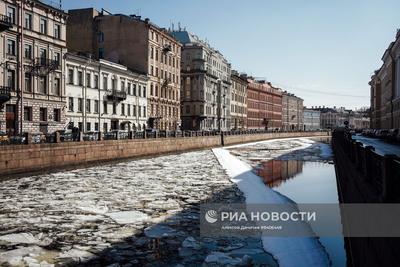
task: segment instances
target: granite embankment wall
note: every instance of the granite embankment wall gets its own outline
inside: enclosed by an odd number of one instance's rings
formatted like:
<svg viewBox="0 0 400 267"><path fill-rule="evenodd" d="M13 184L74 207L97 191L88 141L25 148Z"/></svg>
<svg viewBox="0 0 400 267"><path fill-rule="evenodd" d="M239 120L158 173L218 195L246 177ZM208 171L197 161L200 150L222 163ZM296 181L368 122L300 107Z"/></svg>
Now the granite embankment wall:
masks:
<svg viewBox="0 0 400 267"><path fill-rule="evenodd" d="M200 149L242 143L281 138L318 136L328 136L330 132L288 132L284 133L269 133L253 134L231 135L224 135L223 142L220 135L214 136L201 136L193 137L144 139L74 142L15 145L0 146L0 177L33 172L47 171L65 167L74 166L105 161L148 156L169 153L175 153L190 150Z"/></svg>

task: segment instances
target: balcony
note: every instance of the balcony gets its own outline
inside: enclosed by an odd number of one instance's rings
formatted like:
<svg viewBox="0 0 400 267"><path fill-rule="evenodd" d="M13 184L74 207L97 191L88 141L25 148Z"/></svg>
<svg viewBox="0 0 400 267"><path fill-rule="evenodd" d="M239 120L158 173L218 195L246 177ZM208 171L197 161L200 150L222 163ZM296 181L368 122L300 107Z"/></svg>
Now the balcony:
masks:
<svg viewBox="0 0 400 267"><path fill-rule="evenodd" d="M29 69L29 71L32 75L37 76L45 76L49 74L49 73L59 69L60 65L58 61L42 57L38 57L33 60L32 64Z"/></svg>
<svg viewBox="0 0 400 267"><path fill-rule="evenodd" d="M162 84L162 86L163 88L168 87L172 85L172 83L171 79L165 79Z"/></svg>
<svg viewBox="0 0 400 267"><path fill-rule="evenodd" d="M0 105L1 105L10 100L11 96L11 87L4 86L0 86Z"/></svg>
<svg viewBox="0 0 400 267"><path fill-rule="evenodd" d="M111 90L107 92L107 99L113 101L121 101L126 100L127 96L127 95L126 91L115 90Z"/></svg>
<svg viewBox="0 0 400 267"><path fill-rule="evenodd" d="M163 47L163 53L168 53L172 51L172 48L170 44L165 44Z"/></svg>
<svg viewBox="0 0 400 267"><path fill-rule="evenodd" d="M9 29L12 28L13 24L12 23L11 17L5 16L7 15L0 15L0 31L4 31Z"/></svg>

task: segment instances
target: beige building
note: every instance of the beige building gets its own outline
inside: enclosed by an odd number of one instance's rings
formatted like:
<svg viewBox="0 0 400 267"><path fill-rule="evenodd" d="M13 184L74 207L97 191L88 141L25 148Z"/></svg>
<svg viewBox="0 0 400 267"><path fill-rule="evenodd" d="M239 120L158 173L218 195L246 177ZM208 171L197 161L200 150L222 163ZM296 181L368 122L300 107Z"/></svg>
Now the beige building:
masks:
<svg viewBox="0 0 400 267"><path fill-rule="evenodd" d="M57 8L35 0L29 1L0 0L0 27L1 31L0 48L1 65L0 70L0 131L5 131L10 135L23 132L41 132L46 133L65 128L65 84L63 75L66 49L66 24L67 14ZM21 62L21 68L18 68L18 62Z"/></svg>
<svg viewBox="0 0 400 267"><path fill-rule="evenodd" d="M242 76L241 77L237 71L232 71L231 78L231 129L247 129L247 87L248 83L246 78Z"/></svg>
<svg viewBox="0 0 400 267"><path fill-rule="evenodd" d="M230 130L231 125L230 120L230 95L231 83L230 79L231 73L231 65L219 50L215 49L195 35L183 29L171 32L172 35L183 44L182 51L181 82L181 107L182 129L187 130Z"/></svg>
<svg viewBox="0 0 400 267"><path fill-rule="evenodd" d="M400 128L400 29L397 32L395 41L391 42L381 58L383 63L379 70L374 72L369 83L371 87L371 127L376 128L390 129L391 128Z"/></svg>
<svg viewBox="0 0 400 267"><path fill-rule="evenodd" d="M304 126L303 125L303 108L304 110L303 103L303 99L300 98L292 94L285 91L282 96L282 129L287 130L303 130Z"/></svg>
<svg viewBox="0 0 400 267"><path fill-rule="evenodd" d="M181 44L164 29L158 27L147 19L142 20L140 16L114 15L105 11L99 12L93 8L69 10L68 29L67 33L68 49L92 54L97 59L103 59L126 66L132 71L148 75L149 79L147 88L148 102L148 127L166 130L174 130L180 127L180 78Z"/></svg>

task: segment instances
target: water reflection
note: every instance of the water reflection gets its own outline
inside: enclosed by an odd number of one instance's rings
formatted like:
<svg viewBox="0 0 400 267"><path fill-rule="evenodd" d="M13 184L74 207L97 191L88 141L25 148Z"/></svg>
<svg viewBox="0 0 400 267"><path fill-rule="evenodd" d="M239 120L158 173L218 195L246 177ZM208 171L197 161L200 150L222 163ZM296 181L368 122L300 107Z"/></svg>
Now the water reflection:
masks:
<svg viewBox="0 0 400 267"><path fill-rule="evenodd" d="M334 165L325 163L294 160L269 160L267 161L260 161L257 167L256 172L263 180L266 185L297 203L339 203ZM331 266L336 267L341 267L346 266L346 254L343 237L340 236L336 237L320 237L320 243L324 246L330 257L331 261Z"/></svg>
<svg viewBox="0 0 400 267"><path fill-rule="evenodd" d="M281 160L270 160L266 161L261 161L257 169L257 175L261 177L266 185L272 188L278 187L287 180L292 178L303 171L303 161L293 160L289 160L285 161Z"/></svg>

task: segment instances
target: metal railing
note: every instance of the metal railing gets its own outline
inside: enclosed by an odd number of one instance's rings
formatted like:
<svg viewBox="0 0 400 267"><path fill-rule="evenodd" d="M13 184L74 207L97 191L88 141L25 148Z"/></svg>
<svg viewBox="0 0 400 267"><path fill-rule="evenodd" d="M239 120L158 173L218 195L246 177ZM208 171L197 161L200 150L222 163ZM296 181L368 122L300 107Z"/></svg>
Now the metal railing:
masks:
<svg viewBox="0 0 400 267"><path fill-rule="evenodd" d="M376 192L377 194L381 196L382 201L392 201L400 198L400 159L398 156L391 154L387 154L383 155L376 152L374 147L370 146L364 146L363 143L355 141L348 132L342 129L337 129L332 132L332 143L334 150L338 147L341 149L362 176L365 177L365 182L371 186L370 188Z"/></svg>
<svg viewBox="0 0 400 267"><path fill-rule="evenodd" d="M66 142L85 142L105 140L151 139L162 138L188 138L208 136L221 136L219 135L227 136L248 135L272 133L308 132L328 132L326 131L296 131L274 130L259 130L250 129L246 130L219 131L215 130L209 131L173 131L157 130L135 131L124 131L118 130L102 133L104 132L89 132L85 133L81 132L60 131L49 134L37 133L27 133L20 135L8 137L4 137L0 144L4 145L19 144L59 143Z"/></svg>
<svg viewBox="0 0 400 267"><path fill-rule="evenodd" d="M6 15L0 14L0 25L1 25L6 28L11 28L13 23L12 20L12 18Z"/></svg>

